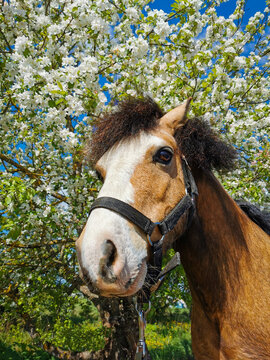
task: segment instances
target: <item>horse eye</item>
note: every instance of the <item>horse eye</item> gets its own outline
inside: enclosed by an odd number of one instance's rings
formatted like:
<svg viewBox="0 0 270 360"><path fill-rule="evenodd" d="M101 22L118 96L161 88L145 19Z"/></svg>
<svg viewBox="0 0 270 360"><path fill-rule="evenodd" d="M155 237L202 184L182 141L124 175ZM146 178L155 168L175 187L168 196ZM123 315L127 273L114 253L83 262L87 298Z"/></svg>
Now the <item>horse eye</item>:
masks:
<svg viewBox="0 0 270 360"><path fill-rule="evenodd" d="M153 157L154 162L156 162L167 165L169 164L173 156L173 151L171 148L165 147L160 149L159 149Z"/></svg>

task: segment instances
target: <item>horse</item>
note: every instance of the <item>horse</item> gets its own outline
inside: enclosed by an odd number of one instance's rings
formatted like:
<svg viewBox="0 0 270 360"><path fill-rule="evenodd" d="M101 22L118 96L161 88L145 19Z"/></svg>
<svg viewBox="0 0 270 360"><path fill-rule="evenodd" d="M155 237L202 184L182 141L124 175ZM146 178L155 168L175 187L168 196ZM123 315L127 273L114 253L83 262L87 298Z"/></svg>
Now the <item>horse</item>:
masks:
<svg viewBox="0 0 270 360"><path fill-rule="evenodd" d="M76 244L81 273L86 282L92 284L101 295L108 297L121 297L135 295L144 285L152 252L151 247L162 240L162 252L172 247L181 254L181 260L189 283L192 299L191 329L193 354L196 360L263 360L270 359L270 242L268 221L263 221L265 229L252 220L228 194L214 175L213 170L222 171L231 169L237 156L235 148L221 139L206 120L196 118L188 119L187 114L191 98L165 114L151 98L129 99L118 104L117 109L104 115L97 125L92 138L88 155L103 182L97 201L103 202L92 209L86 224ZM173 220L173 225L163 232L161 226L169 214L177 212L178 204L189 195L188 205L182 210L182 214ZM187 185L186 172L190 180L197 189L191 195ZM141 220L149 220L148 225L143 227L133 212L143 215ZM111 200L111 206L105 204ZM145 230L151 225L151 231Z"/></svg>

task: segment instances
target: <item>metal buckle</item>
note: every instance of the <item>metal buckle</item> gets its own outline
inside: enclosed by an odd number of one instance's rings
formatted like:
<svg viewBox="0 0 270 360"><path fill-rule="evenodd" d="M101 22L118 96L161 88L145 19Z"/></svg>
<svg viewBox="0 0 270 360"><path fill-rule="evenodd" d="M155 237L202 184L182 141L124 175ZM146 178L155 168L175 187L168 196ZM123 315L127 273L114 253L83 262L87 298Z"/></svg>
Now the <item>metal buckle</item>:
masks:
<svg viewBox="0 0 270 360"><path fill-rule="evenodd" d="M151 302L149 301L148 309L145 312L143 309L143 304L139 304L139 308L137 303L136 301L135 308L139 316L138 320L139 326L139 338L138 342L135 356L135 360L145 359L146 353L145 333L146 321L146 317L151 308Z"/></svg>

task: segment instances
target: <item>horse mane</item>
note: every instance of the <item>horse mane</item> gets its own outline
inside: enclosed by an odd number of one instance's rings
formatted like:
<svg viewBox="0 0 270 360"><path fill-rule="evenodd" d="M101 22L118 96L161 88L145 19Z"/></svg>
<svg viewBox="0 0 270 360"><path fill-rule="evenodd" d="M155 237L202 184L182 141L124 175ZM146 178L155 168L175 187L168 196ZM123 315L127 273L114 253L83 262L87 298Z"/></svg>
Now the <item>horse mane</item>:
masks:
<svg viewBox="0 0 270 360"><path fill-rule="evenodd" d="M131 98L119 103L116 109L109 113L105 113L96 123L91 142L86 150L88 157L92 163L97 162L107 150L120 141L135 135L142 131L150 131L158 126L158 121L164 114L162 109L149 97L144 98ZM233 165L237 153L233 147L222 140L219 137L210 126L207 121L197 118L188 120L186 125L178 130L175 135L176 140L181 151L186 158L190 166L200 168L207 170L216 169L230 169Z"/></svg>
<svg viewBox="0 0 270 360"><path fill-rule="evenodd" d="M270 235L270 212L262 211L255 205L241 199L237 200L236 201L236 202L241 209L245 212L250 219L254 222L263 230L269 235Z"/></svg>
<svg viewBox="0 0 270 360"><path fill-rule="evenodd" d="M237 156L237 153L233 146L223 141L220 137L210 126L207 121L199 118L195 118L188 120L184 127L180 128L175 135L176 140L181 151L187 159L187 161L192 168L200 168L206 170L210 170L214 169L219 170L231 170L234 166L234 162Z"/></svg>

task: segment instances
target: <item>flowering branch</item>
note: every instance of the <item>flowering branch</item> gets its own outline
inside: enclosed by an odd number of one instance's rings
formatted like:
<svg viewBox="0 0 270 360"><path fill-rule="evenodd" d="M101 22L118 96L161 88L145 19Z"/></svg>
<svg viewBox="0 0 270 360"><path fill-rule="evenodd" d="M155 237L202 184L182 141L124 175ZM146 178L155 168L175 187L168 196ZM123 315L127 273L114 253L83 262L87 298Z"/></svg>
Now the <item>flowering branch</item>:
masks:
<svg viewBox="0 0 270 360"><path fill-rule="evenodd" d="M15 167L16 167L17 170L25 174L31 178L33 179L37 179L37 185L42 185L43 183L40 178L43 174L41 173L34 173L29 170L23 166L19 164L13 160L9 158L5 155L0 153L0 159L10 164ZM51 194L54 197L63 202L69 203L68 198L56 192L52 191Z"/></svg>

